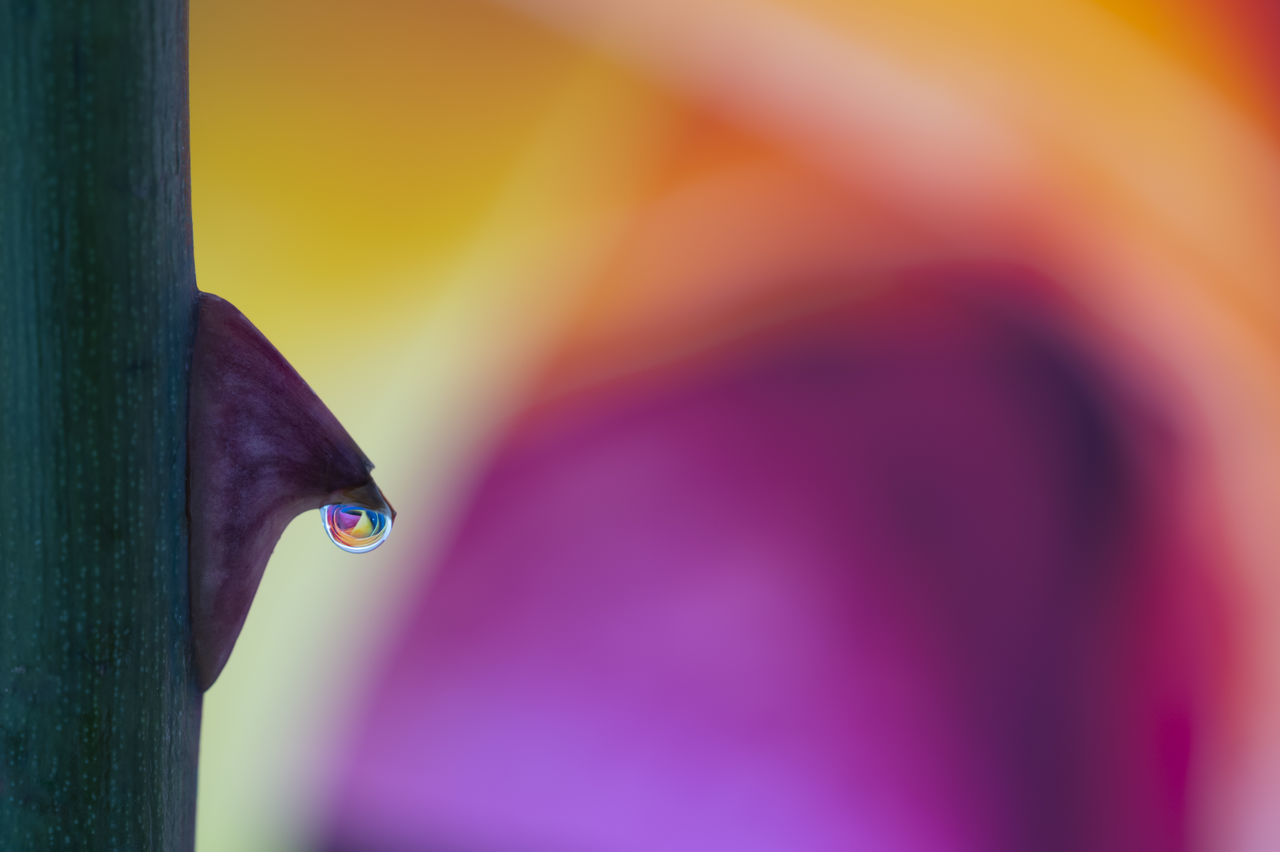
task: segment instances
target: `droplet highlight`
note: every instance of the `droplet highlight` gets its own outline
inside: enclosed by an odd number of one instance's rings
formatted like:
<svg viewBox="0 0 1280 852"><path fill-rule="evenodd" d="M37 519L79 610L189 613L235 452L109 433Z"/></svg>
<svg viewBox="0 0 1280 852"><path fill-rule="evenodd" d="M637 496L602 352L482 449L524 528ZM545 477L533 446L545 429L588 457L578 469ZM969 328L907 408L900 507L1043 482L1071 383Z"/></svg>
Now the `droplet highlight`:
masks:
<svg viewBox="0 0 1280 852"><path fill-rule="evenodd" d="M392 520L388 514L361 506L349 504L330 504L321 508L325 531L332 542L341 549L353 553L363 553L375 549L387 539L392 527Z"/></svg>

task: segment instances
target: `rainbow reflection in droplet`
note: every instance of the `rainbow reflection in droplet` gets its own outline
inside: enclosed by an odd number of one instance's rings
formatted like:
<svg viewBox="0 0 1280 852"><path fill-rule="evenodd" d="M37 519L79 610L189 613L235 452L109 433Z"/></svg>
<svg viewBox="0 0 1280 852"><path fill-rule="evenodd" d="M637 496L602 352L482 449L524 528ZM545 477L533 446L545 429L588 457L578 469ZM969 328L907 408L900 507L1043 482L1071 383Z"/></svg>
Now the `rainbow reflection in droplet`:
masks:
<svg viewBox="0 0 1280 852"><path fill-rule="evenodd" d="M387 514L361 506L349 504L329 504L321 508L325 530L331 541L340 548L351 553L362 553L375 549L387 539L392 527L391 517Z"/></svg>

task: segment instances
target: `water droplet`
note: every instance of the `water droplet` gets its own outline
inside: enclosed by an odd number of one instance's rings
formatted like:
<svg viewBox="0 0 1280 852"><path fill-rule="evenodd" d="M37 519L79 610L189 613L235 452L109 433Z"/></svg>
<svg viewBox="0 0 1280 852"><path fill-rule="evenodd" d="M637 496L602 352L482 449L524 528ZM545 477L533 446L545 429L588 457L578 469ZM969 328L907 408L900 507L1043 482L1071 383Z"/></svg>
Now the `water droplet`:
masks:
<svg viewBox="0 0 1280 852"><path fill-rule="evenodd" d="M330 504L321 508L325 530L331 541L341 549L353 553L363 553L374 549L384 542L391 531L392 521L388 514L354 504Z"/></svg>

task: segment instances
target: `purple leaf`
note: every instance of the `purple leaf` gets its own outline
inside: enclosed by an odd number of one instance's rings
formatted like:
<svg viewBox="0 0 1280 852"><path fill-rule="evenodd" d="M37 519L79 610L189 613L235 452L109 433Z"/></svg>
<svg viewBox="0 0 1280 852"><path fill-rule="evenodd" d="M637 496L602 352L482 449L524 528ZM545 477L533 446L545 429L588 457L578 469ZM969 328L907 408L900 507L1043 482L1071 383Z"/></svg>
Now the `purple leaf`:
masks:
<svg viewBox="0 0 1280 852"><path fill-rule="evenodd" d="M189 443L190 578L195 660L200 687L207 690L225 665L242 626L272 550L289 521L303 511L335 503L359 505L395 516L369 474L373 465L314 392L264 336L232 304L212 294L200 293L191 373Z"/></svg>

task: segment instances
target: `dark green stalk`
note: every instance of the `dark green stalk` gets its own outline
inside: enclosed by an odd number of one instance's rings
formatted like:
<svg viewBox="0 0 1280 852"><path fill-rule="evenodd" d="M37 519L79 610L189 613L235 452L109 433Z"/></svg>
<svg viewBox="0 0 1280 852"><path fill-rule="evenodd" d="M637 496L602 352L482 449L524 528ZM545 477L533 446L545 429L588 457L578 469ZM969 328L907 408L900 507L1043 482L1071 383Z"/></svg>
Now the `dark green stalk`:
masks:
<svg viewBox="0 0 1280 852"><path fill-rule="evenodd" d="M0 0L0 850L102 849L179 850L192 848L200 700L191 665L187 570L186 464L187 390L195 292L190 223L187 102L187 10L185 0Z"/></svg>

